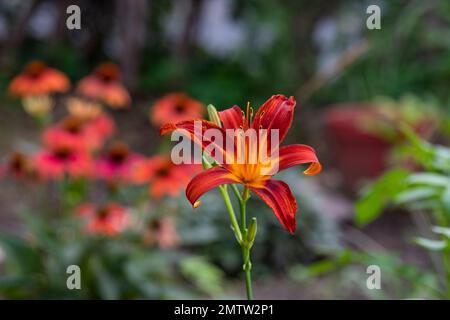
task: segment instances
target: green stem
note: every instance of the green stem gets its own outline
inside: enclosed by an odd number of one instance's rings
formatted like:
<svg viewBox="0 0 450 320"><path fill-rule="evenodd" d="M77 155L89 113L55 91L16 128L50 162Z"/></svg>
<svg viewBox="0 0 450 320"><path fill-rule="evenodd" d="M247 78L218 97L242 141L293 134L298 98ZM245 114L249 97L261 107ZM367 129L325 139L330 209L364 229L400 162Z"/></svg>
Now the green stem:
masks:
<svg viewBox="0 0 450 320"><path fill-rule="evenodd" d="M243 268L245 273L246 293L248 301L249 300L253 300L253 295L251 277L251 269L252 267L250 259L250 248L248 247L244 247L243 245L242 250L243 261L244 263Z"/></svg>
<svg viewBox="0 0 450 320"><path fill-rule="evenodd" d="M230 185L235 195L239 202L243 201L242 200L241 194L240 194L239 190L235 184L232 184Z"/></svg>
<svg viewBox="0 0 450 320"><path fill-rule="evenodd" d="M247 230L246 231L247 226L246 219L246 202L248 201L243 200L241 201L240 202L240 214L241 230L242 234L246 234Z"/></svg>
<svg viewBox="0 0 450 320"><path fill-rule="evenodd" d="M240 230L238 222L237 222L233 207L230 199L226 185L222 186L220 186L219 189L221 193L225 203L227 210L229 214L233 229L235 233L237 239L240 244L242 243L242 234Z"/></svg>
<svg viewBox="0 0 450 320"><path fill-rule="evenodd" d="M250 259L250 252L252 244L253 243L249 243L247 226L246 217L246 209L247 201L249 198L249 189L245 186L243 190L242 196L239 201L240 205L240 213L241 231L246 240L241 243L242 254L243 260L243 269L245 273L246 292L248 301L253 299L253 295L251 277L251 271L252 267Z"/></svg>
<svg viewBox="0 0 450 320"><path fill-rule="evenodd" d="M243 269L245 273L246 293L248 301L253 299L253 295L251 279L251 271L252 267L250 257L250 251L254 240L254 236L249 236L246 224L246 204L249 197L249 189L245 187L242 196L235 185L230 185L238 200L240 209L240 226L237 220L233 206L230 199L227 187L228 186L224 185L219 187L219 190L224 200L231 222L234 233L238 242L241 247L243 260ZM251 240L248 239L251 237Z"/></svg>

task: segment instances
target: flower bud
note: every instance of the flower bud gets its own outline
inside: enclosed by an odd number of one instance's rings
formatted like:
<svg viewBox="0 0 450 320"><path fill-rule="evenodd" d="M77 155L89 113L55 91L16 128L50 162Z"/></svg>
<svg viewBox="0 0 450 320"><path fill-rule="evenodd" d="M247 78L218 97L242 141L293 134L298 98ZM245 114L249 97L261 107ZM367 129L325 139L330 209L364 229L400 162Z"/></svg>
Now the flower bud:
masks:
<svg viewBox="0 0 450 320"><path fill-rule="evenodd" d="M252 246L256 236L257 230L257 221L255 217L254 216L251 220L249 225L248 228L246 236L246 240L250 247Z"/></svg>
<svg viewBox="0 0 450 320"><path fill-rule="evenodd" d="M214 123L220 127L222 126L221 123L221 121L218 113L216 109L213 105L209 104L207 107L208 116L210 121Z"/></svg>

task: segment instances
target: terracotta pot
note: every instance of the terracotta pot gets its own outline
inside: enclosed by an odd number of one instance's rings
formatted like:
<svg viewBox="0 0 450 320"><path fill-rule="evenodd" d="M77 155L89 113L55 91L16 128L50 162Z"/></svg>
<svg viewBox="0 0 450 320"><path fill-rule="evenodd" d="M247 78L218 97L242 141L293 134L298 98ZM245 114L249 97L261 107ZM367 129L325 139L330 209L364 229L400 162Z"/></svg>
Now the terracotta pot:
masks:
<svg viewBox="0 0 450 320"><path fill-rule="evenodd" d="M364 128L367 122L386 121L373 105L363 104L347 104L333 106L325 111L324 118L325 132L333 164L342 174L344 187L351 191L356 191L359 182L364 179L377 177L387 169L388 165L387 160L394 143L387 140L381 136L371 132ZM429 138L436 128L436 120L431 118L427 119L425 118L415 125L414 130L420 137ZM401 121L400 117L394 121Z"/></svg>
<svg viewBox="0 0 450 320"><path fill-rule="evenodd" d="M324 115L325 132L333 164L342 173L344 187L354 191L358 182L365 178L372 178L381 174L387 167L386 159L392 145L380 137L364 130L360 125L370 117L375 118L379 116L374 109L369 106L354 104L356 105L337 105L327 110Z"/></svg>

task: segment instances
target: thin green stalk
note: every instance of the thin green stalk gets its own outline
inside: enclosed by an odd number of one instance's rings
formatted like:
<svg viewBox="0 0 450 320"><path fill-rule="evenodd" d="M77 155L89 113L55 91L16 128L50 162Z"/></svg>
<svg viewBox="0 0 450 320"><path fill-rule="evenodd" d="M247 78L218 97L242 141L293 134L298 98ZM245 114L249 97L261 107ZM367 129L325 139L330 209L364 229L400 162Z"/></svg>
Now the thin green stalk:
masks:
<svg viewBox="0 0 450 320"><path fill-rule="evenodd" d="M232 184L230 185L235 195L239 202L243 201L242 200L241 194L240 194L239 190L235 184Z"/></svg>
<svg viewBox="0 0 450 320"><path fill-rule="evenodd" d="M219 189L221 193L225 203L227 210L229 214L233 229L237 238L238 241L241 245L242 241L242 235L238 222L237 222L233 207L230 199L226 185L224 186L220 186Z"/></svg>
<svg viewBox="0 0 450 320"><path fill-rule="evenodd" d="M246 293L248 301L253 299L253 295L251 279L251 271L252 267L250 257L250 252L253 242L256 229L253 230L253 233L250 237L246 224L246 204L249 197L249 189L245 187L242 196L235 185L231 185L232 190L234 191L238 200L240 209L240 226L237 220L229 195L226 185L218 187L221 193L231 220L232 227L239 244L241 246L243 261L243 269L245 273ZM256 225L256 220L254 222Z"/></svg>
<svg viewBox="0 0 450 320"><path fill-rule="evenodd" d="M250 247L247 247L243 246L242 249L242 254L244 263L243 268L245 273L246 293L248 301L253 299L252 283L251 278L251 269L252 267L250 259Z"/></svg>
<svg viewBox="0 0 450 320"><path fill-rule="evenodd" d="M246 187L244 187L244 188L241 199L240 200L240 212L241 230L244 235L246 232L247 225L246 218L246 207L247 201L249 197L249 189Z"/></svg>
<svg viewBox="0 0 450 320"><path fill-rule="evenodd" d="M254 239L249 239L247 227L246 209L247 201L249 198L249 189L245 186L240 201L239 199L240 207L240 211L241 231L245 238L245 239L241 244L242 253L243 261L243 269L245 273L246 292L248 301L253 299L253 295L251 279L251 271L252 267L250 259L250 252L252 244Z"/></svg>

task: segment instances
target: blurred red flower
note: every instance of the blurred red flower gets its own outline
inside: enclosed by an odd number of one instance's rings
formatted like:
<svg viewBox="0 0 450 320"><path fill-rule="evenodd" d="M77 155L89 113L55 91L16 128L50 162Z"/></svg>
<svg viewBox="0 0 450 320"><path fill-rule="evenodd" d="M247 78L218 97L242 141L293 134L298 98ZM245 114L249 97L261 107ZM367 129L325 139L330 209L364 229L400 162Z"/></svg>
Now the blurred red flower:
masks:
<svg viewBox="0 0 450 320"><path fill-rule="evenodd" d="M63 135L58 138L55 136L49 144L48 142L46 148L34 155L33 162L39 177L45 180L58 180L63 178L66 174L71 177L88 177L91 175L92 167L92 159L88 152L79 146L70 142Z"/></svg>
<svg viewBox="0 0 450 320"><path fill-rule="evenodd" d="M95 169L95 173L96 177L111 182L129 182L133 181L133 171L137 164L143 161L144 157L136 153L131 151L125 143L116 141L117 142L112 143L104 155L99 158L96 162Z"/></svg>
<svg viewBox="0 0 450 320"><path fill-rule="evenodd" d="M46 129L43 134L43 140L46 145L52 145L56 143L60 140L64 140L65 144L70 144L73 148L80 149L95 150L101 147L106 139L114 132L115 128L113 120L108 115L101 115L92 120L85 120L81 118L73 116L69 116L64 119L55 125Z"/></svg>
<svg viewBox="0 0 450 320"><path fill-rule="evenodd" d="M155 102L153 106L150 110L150 120L152 124L159 127L160 126L167 123L175 123L186 120L201 118L204 111L204 105L200 102L190 97L184 93L173 93L166 95Z"/></svg>
<svg viewBox="0 0 450 320"><path fill-rule="evenodd" d="M270 170L263 171L268 165L261 160L262 149L270 157L276 158L270 161L270 167L276 168L280 171L299 164L310 163L309 168L303 172L307 175L313 175L321 172L321 166L314 150L310 146L298 144L279 147L292 124L296 100L292 97L288 98L283 95L274 95L260 107L253 120L249 105L245 115L237 105L218 114L224 127L220 127L214 123L203 120L201 130L214 129L220 131L223 137L227 136L226 129L243 130L243 134L234 138L235 148L242 144L245 150L245 159L243 163L236 160L236 153L230 154L217 144L217 149L225 156L226 162L202 172L193 178L187 187L186 192L187 197L195 208L200 204L199 197L211 189L224 184L241 184L259 196L272 210L281 223L290 233L294 233L296 228L296 219L297 203L288 185L285 182L271 178L276 172L269 174ZM170 123L162 127L160 131L164 134L180 129L194 141L199 142L195 137L194 120L174 124ZM273 130L278 130L279 138L276 145L272 145L267 135L256 135L258 142L256 148L251 148L249 140L245 138L245 132L250 129L255 130L258 134L267 129L268 135ZM210 145L210 141L200 141L203 150Z"/></svg>
<svg viewBox="0 0 450 320"><path fill-rule="evenodd" d="M67 76L60 71L46 66L42 61L33 61L26 65L22 73L13 78L9 85L8 91L10 95L18 96L45 95L57 92L66 92L70 87L70 82Z"/></svg>
<svg viewBox="0 0 450 320"><path fill-rule="evenodd" d="M77 88L77 92L87 97L99 100L114 109L126 108L130 106L131 98L127 90L122 83L120 79L121 77L120 71L117 65L109 62L99 65L92 74L87 76L79 81Z"/></svg>
<svg viewBox="0 0 450 320"><path fill-rule="evenodd" d="M85 219L85 230L91 234L99 234L109 236L114 236L122 232L129 226L130 222L129 212L125 208L118 204L112 203L100 207L90 203L86 203L79 206L76 210L76 214L80 217Z"/></svg>
<svg viewBox="0 0 450 320"><path fill-rule="evenodd" d="M155 156L139 164L135 168L133 175L135 183L150 183L149 190L150 195L155 199L159 199L166 195L173 197L177 197L180 193L187 185L192 176L201 170L201 165L174 165L169 157L165 156Z"/></svg>
<svg viewBox="0 0 450 320"><path fill-rule="evenodd" d="M175 222L173 218L169 217L162 217L164 218L150 220L144 234L144 243L151 245L157 244L160 248L165 249L169 249L178 246L180 242L180 238L176 230Z"/></svg>

